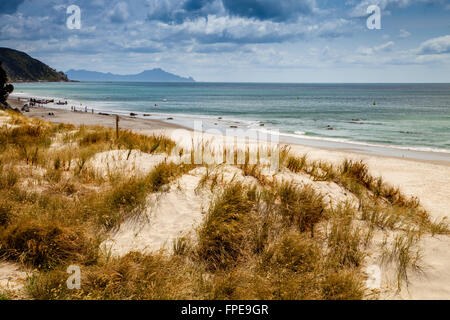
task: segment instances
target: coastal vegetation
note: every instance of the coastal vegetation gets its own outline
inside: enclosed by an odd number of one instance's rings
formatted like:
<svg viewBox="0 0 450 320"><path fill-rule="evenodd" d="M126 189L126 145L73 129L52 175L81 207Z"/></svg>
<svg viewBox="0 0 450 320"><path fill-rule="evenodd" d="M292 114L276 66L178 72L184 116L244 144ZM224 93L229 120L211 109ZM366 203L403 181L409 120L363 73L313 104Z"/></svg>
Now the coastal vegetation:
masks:
<svg viewBox="0 0 450 320"><path fill-rule="evenodd" d="M112 129L51 123L9 112L3 115L8 119L0 128L0 259L16 262L31 271L21 297L36 299L355 299L375 299L381 290L370 290L365 284L368 276L365 271L369 255L379 252L380 263L394 266L398 289L407 284L410 272L420 272L420 238L425 235L449 234L449 228L445 220L433 221L416 198L407 197L398 189L371 175L366 163L346 160L338 166L296 155L287 148L280 150L280 174L265 173L264 166L246 164L235 167L242 179L235 174L229 179L223 175L224 165L191 165L169 160L176 147L175 142L161 135L147 136L121 130L118 140ZM154 252L131 251L123 255L113 255L101 244L126 221L140 216L148 206L149 195L168 192L166 186L175 185L179 179L201 167L207 167L196 188L196 192L209 191L213 195L202 222L192 235L178 238L173 244L173 249ZM109 170L106 175L99 174L88 165L97 154L119 149L129 154L134 150L151 155L164 155L166 159L144 174ZM66 287L67 269L69 265L80 265L82 272L82 285L80 290L71 290ZM345 196L338 199L330 199L322 186L333 187ZM384 240L374 242L375 234ZM0 300L10 296L0 293ZM297 183L300 178L309 183Z"/></svg>
<svg viewBox="0 0 450 320"><path fill-rule="evenodd" d="M4 69L2 64L3 64L1 60L0 61L0 108L2 108L5 106L7 106L7 102L6 102L9 95L13 92L14 88L14 86L13 85L8 83L8 77Z"/></svg>
<svg viewBox="0 0 450 320"><path fill-rule="evenodd" d="M66 75L62 72L58 72L47 65L23 52L8 48L0 48L0 61L3 62L3 66L11 82L41 81L48 81L57 82L62 81L64 82L69 81Z"/></svg>

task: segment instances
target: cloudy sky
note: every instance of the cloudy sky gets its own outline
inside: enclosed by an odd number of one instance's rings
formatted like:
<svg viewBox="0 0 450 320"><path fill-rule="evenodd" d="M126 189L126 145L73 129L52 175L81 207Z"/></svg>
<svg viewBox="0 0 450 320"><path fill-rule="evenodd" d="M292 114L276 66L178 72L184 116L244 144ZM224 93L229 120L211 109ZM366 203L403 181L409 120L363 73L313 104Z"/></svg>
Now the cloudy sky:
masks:
<svg viewBox="0 0 450 320"><path fill-rule="evenodd" d="M197 81L252 82L450 82L450 0L127 0L0 0L0 45L24 51L59 70L83 69L124 74L130 74L157 67L184 76L193 76ZM367 7L377 5L381 8L382 30L367 29ZM66 24L67 9L72 4L81 8L81 29L69 29Z"/></svg>

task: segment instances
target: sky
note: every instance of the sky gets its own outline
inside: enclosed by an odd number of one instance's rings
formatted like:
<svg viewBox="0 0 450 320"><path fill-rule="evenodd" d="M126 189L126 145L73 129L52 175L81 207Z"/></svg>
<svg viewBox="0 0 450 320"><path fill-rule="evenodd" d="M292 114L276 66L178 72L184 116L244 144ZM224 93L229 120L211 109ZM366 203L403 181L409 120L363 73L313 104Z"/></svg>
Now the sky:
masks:
<svg viewBox="0 0 450 320"><path fill-rule="evenodd" d="M122 74L132 74L158 67L182 76L191 76L198 81L217 82L291 82L295 83L322 82L450 82L450 0L191 0L0 0L0 46L21 50L59 70L81 69ZM380 7L381 29L369 29L366 24L374 12L367 13L367 8L372 5ZM81 11L79 29L69 28L67 7L77 5Z"/></svg>

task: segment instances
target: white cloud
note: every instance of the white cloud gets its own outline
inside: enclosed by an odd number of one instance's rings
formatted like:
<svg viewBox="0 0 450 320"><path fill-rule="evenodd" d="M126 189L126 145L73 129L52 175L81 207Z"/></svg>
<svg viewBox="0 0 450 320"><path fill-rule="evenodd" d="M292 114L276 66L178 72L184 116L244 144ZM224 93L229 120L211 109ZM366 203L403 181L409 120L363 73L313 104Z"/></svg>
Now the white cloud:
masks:
<svg viewBox="0 0 450 320"><path fill-rule="evenodd" d="M275 43L291 41L297 41L303 38L310 37L308 38L321 37L326 38L330 37L334 38L352 31L350 21L343 19L336 19L328 21L316 22L309 20L301 20L291 23L279 23L268 20L264 21L239 17L209 15L205 18L199 18L195 20L189 20L179 24L169 24L161 22L156 23L159 36L161 36L160 40L171 41L178 39L196 39L197 42L204 43L221 43L225 42L236 43Z"/></svg>
<svg viewBox="0 0 450 320"><path fill-rule="evenodd" d="M358 4L351 9L350 14L351 17L362 17L367 16L367 8L371 5L377 5L383 10L388 10L394 7L405 8L411 5L419 3L435 3L439 4L444 2L441 0L361 0Z"/></svg>
<svg viewBox="0 0 450 320"><path fill-rule="evenodd" d="M395 46L395 42L391 41L388 42L371 48L364 47L357 50L358 53L364 55L371 55L379 53L388 52L392 51L393 47Z"/></svg>
<svg viewBox="0 0 450 320"><path fill-rule="evenodd" d="M404 29L402 29L401 28L400 33L398 37L404 39L405 39L411 36L411 33Z"/></svg>
<svg viewBox="0 0 450 320"><path fill-rule="evenodd" d="M450 53L450 35L440 37L431 39L426 41L422 43L418 50L418 53L423 55L434 54L441 54Z"/></svg>

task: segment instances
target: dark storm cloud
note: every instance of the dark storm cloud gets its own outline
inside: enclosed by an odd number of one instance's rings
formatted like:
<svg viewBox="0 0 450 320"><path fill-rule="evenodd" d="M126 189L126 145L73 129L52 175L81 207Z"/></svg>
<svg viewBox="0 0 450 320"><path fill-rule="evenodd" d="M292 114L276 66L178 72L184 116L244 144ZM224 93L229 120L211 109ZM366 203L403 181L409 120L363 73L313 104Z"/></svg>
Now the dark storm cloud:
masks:
<svg viewBox="0 0 450 320"><path fill-rule="evenodd" d="M316 0L218 0L173 0L169 1L163 0L149 0L148 4L150 8L150 12L148 16L149 20L158 20L167 23L182 23L187 20L192 20L201 17L205 17L210 14L235 16L263 21L268 20L276 22L285 22L294 20L301 15L308 15L312 13L316 7Z"/></svg>
<svg viewBox="0 0 450 320"><path fill-rule="evenodd" d="M184 3L183 7L186 11L191 12L199 11L200 10L208 4L209 4L215 1L213 0L188 0Z"/></svg>
<svg viewBox="0 0 450 320"><path fill-rule="evenodd" d="M1 0L0 3L0 14L12 14L16 12L19 5L23 3L25 1L23 0Z"/></svg>
<svg viewBox="0 0 450 320"><path fill-rule="evenodd" d="M315 7L315 0L286 0L282 1L272 0L223 0L223 4L225 8L230 14L242 17L253 18L260 20L270 20L278 22L282 22L292 20L296 18L300 15L304 15L311 14Z"/></svg>

